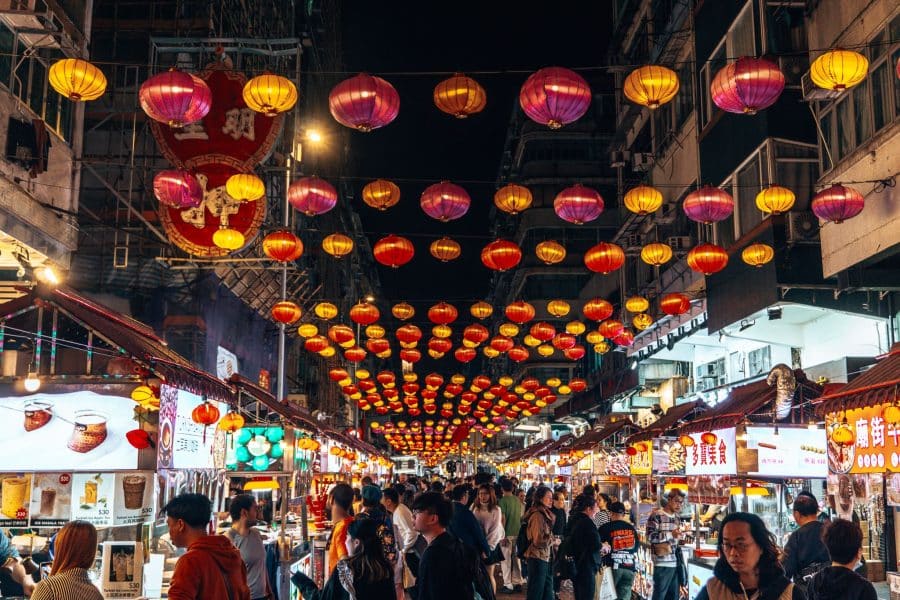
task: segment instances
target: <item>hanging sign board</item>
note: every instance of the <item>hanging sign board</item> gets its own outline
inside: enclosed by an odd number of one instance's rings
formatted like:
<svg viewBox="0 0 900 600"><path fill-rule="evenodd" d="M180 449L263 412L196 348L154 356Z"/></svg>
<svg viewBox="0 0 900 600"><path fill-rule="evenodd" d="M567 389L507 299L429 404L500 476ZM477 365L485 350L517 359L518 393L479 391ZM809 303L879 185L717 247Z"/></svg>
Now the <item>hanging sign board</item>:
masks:
<svg viewBox="0 0 900 600"><path fill-rule="evenodd" d="M882 473L892 471L900 471L900 424L892 424L885 421L883 414L884 404L876 406L845 410L847 422L854 435L854 444L847 446L840 446L833 441L830 434L840 423L840 414L830 414L826 419L828 471L835 473Z"/></svg>
<svg viewBox="0 0 900 600"><path fill-rule="evenodd" d="M748 469L747 474L760 476L783 477L823 478L827 477L826 437L824 429L811 430L805 427L799 428L780 427L776 436L774 427L757 427L747 426L747 449L756 451L756 462L755 469Z"/></svg>
<svg viewBox="0 0 900 600"><path fill-rule="evenodd" d="M645 441L636 443L631 445L633 449L634 454L629 454L630 462L630 473L633 475L647 475L651 474L653 465L653 456L654 454L652 445L650 441Z"/></svg>
<svg viewBox="0 0 900 600"><path fill-rule="evenodd" d="M715 442L710 444L704 442L702 437L705 433L693 433L689 435L695 443L686 449L686 475L733 475L737 474L736 445L736 435L735 428L725 428L711 431L715 436Z"/></svg>

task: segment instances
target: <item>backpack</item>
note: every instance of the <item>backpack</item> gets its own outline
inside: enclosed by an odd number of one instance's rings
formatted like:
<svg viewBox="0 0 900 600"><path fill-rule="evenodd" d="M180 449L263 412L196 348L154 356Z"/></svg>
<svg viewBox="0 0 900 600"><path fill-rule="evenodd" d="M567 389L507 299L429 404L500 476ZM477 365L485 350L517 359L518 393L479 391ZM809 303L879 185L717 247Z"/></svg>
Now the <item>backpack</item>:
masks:
<svg viewBox="0 0 900 600"><path fill-rule="evenodd" d="M528 521L526 520L521 525L516 541L516 556L523 561L526 558L525 553L530 545L530 541L528 538L527 533Z"/></svg>

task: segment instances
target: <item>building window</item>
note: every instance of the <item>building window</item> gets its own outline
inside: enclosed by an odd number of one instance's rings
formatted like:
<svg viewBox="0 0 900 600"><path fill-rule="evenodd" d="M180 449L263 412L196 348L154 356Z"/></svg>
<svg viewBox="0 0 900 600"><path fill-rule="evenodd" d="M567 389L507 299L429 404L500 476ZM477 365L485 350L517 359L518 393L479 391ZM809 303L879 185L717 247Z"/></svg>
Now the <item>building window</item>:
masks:
<svg viewBox="0 0 900 600"><path fill-rule="evenodd" d="M705 127L719 110L712 101L710 90L710 85L717 72L729 62L733 61L742 56L756 56L756 35L753 16L752 3L748 1L735 19L728 31L700 71L701 97L701 127Z"/></svg>

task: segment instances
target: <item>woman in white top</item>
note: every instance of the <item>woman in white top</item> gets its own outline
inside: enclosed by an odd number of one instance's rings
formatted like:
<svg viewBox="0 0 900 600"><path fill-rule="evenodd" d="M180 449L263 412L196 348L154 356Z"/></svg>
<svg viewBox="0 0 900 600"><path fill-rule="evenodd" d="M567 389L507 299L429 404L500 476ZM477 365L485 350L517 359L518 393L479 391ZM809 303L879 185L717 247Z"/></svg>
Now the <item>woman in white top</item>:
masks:
<svg viewBox="0 0 900 600"><path fill-rule="evenodd" d="M500 542L505 538L505 531L502 519L501 510L497 502L495 491L492 485L485 483L478 487L477 495L471 509L483 529L489 547L495 551ZM498 564L486 565L488 575L496 594L496 580L494 569Z"/></svg>
<svg viewBox="0 0 900 600"><path fill-rule="evenodd" d="M93 567L98 545L97 531L92 524L84 521L72 521L65 525L60 531L55 540L51 575L40 581L31 597L34 600L104 600L100 590L91 582L87 570Z"/></svg>

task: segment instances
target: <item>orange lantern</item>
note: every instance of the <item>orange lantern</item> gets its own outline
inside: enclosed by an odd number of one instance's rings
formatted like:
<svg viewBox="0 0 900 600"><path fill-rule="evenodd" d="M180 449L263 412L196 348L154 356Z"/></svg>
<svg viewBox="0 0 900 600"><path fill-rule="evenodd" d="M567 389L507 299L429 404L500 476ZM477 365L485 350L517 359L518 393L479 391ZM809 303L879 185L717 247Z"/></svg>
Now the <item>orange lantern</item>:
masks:
<svg viewBox="0 0 900 600"><path fill-rule="evenodd" d="M479 301L470 306L470 313L476 318L483 320L491 316L493 312L493 307L488 303L483 301Z"/></svg>
<svg viewBox="0 0 900 600"><path fill-rule="evenodd" d="M416 343L421 339L422 335L421 329L415 325L411 324L407 324L398 328L396 332L396 336L400 342L408 344Z"/></svg>
<svg viewBox="0 0 900 600"><path fill-rule="evenodd" d="M772 247L763 243L757 243L747 246L742 252L742 260L747 264L759 268L770 262L774 257L775 253Z"/></svg>
<svg viewBox="0 0 900 600"><path fill-rule="evenodd" d="M394 317L400 320L407 320L411 318L415 315L415 309L409 304L405 302L401 302L392 306L392 313Z"/></svg>
<svg viewBox="0 0 900 600"><path fill-rule="evenodd" d="M680 293L670 293L663 296L660 300L660 308L666 315L675 316L683 314L690 310L690 298L684 294Z"/></svg>
<svg viewBox="0 0 900 600"><path fill-rule="evenodd" d="M612 339L619 335L624 329L624 325L622 322L615 319L608 319L599 324L598 330L605 338Z"/></svg>
<svg viewBox="0 0 900 600"><path fill-rule="evenodd" d="M556 299L549 302L548 301L547 308L548 313L558 318L565 316L570 313L570 306L568 302L560 299Z"/></svg>
<svg viewBox="0 0 900 600"><path fill-rule="evenodd" d="M327 333L329 339L340 345L346 344L352 342L355 338L354 333L352 328L346 325L341 324L337 324L330 327Z"/></svg>
<svg viewBox="0 0 900 600"><path fill-rule="evenodd" d="M680 445L685 448L690 447L695 445L694 439L689 435L681 435L678 440Z"/></svg>
<svg viewBox="0 0 900 600"><path fill-rule="evenodd" d="M533 325L530 330L530 333L533 337L541 342L545 342L551 340L557 334L554 326L546 322L538 322Z"/></svg>
<svg viewBox="0 0 900 600"><path fill-rule="evenodd" d="M602 298L594 298L585 302L582 309L583 315L588 319L597 322L607 319L613 314L614 309L611 303Z"/></svg>
<svg viewBox="0 0 900 600"><path fill-rule="evenodd" d="M500 210L513 215L517 214L529 208L533 201L532 193L526 187L515 184L509 184L497 190L494 196L494 203Z"/></svg>
<svg viewBox="0 0 900 600"><path fill-rule="evenodd" d="M245 420L238 412L230 411L222 417L218 424L218 428L228 433L233 433L240 429L244 426Z"/></svg>
<svg viewBox="0 0 900 600"><path fill-rule="evenodd" d="M663 202L663 196L658 190L650 186L640 185L629 190L625 195L623 200L625 205L628 210L639 215L646 215L654 212L660 208Z"/></svg>
<svg viewBox="0 0 900 600"><path fill-rule="evenodd" d="M672 248L663 243L657 242L653 242L643 247L641 251L641 259L647 264L654 266L660 266L666 263L672 258L673 254Z"/></svg>
<svg viewBox="0 0 900 600"><path fill-rule="evenodd" d="M330 346L329 345L328 340L324 336L318 335L313 335L305 340L304 347L308 352L318 353Z"/></svg>
<svg viewBox="0 0 900 600"><path fill-rule="evenodd" d="M700 438L702 443L706 445L713 445L718 441L717 435L710 431L708 431L701 434Z"/></svg>
<svg viewBox="0 0 900 600"><path fill-rule="evenodd" d="M205 444L206 428L211 425L217 422L221 414L220 413L219 409L207 401L205 401L192 410L192 420L196 423L203 426L203 441Z"/></svg>
<svg viewBox="0 0 900 600"><path fill-rule="evenodd" d="M693 270L708 276L718 272L725 268L728 263L728 255L724 248L714 244L708 243L701 243L690 251L687 256L687 262L689 267Z"/></svg>
<svg viewBox="0 0 900 600"><path fill-rule="evenodd" d="M518 265L522 257L522 252L518 245L511 241L500 239L492 242L485 246L481 253L481 260L485 267L492 270L501 271L506 271Z"/></svg>
<svg viewBox="0 0 900 600"><path fill-rule="evenodd" d="M347 236L339 233L334 233L325 237L322 242L322 247L325 252L334 257L339 259L349 254L353 250L354 244L353 240Z"/></svg>
<svg viewBox="0 0 900 600"><path fill-rule="evenodd" d="M520 325L533 319L535 315L535 308L529 303L521 300L512 303L506 307L505 312L506 317L511 321Z"/></svg>
<svg viewBox="0 0 900 600"><path fill-rule="evenodd" d="M648 309L650 305L648 300L641 296L632 296L625 301L625 309L632 313L643 313Z"/></svg>
<svg viewBox="0 0 900 600"><path fill-rule="evenodd" d="M361 325L369 325L376 322L380 317L380 312L376 306L367 302L361 302L351 307L349 314L350 320Z"/></svg>
<svg viewBox="0 0 900 600"><path fill-rule="evenodd" d="M415 251L412 242L406 238L391 234L382 238L376 242L373 248L373 253L376 260L383 265L388 266L393 268L397 268L407 263L413 258Z"/></svg>
<svg viewBox="0 0 900 600"><path fill-rule="evenodd" d="M398 186L390 181L382 179L377 179L365 185L362 191L362 198L365 204L380 211L384 211L398 203L400 198L400 190Z"/></svg>
<svg viewBox="0 0 900 600"><path fill-rule="evenodd" d="M622 267L625 261L625 254L623 249L619 246L615 244L607 242L601 242L588 250L584 256L584 264L591 271L600 273L605 275Z"/></svg>
<svg viewBox="0 0 900 600"><path fill-rule="evenodd" d="M296 303L282 300L276 303L271 310L272 317L277 321L284 324L291 324L299 320L302 315L302 310Z"/></svg>
<svg viewBox="0 0 900 600"><path fill-rule="evenodd" d="M766 213L770 213L774 215L779 215L788 211L792 208L795 202L795 194L788 188L776 185L773 185L759 192L756 197L756 205L759 210Z"/></svg>
<svg viewBox="0 0 900 600"><path fill-rule="evenodd" d="M631 322L638 331L642 331L650 327L653 323L653 318L649 314L642 313L635 315Z"/></svg>
<svg viewBox="0 0 900 600"><path fill-rule="evenodd" d="M338 307L329 302L320 302L315 305L314 310L315 314L320 318L325 320L329 320L335 317L338 313Z"/></svg>
<svg viewBox="0 0 900 600"><path fill-rule="evenodd" d="M557 264L563 261L566 256L566 249L556 241L549 240L538 243L535 249L536 256L544 263L550 265Z"/></svg>
<svg viewBox="0 0 900 600"><path fill-rule="evenodd" d="M295 235L288 231L283 230L270 233L262 241L263 252L269 257L279 262L290 262L296 260L303 254L304 248L302 241Z"/></svg>
<svg viewBox="0 0 900 600"><path fill-rule="evenodd" d="M484 88L473 79L457 72L449 78L439 83L435 88L433 94L434 104L443 112L458 118L462 119L482 111L486 105L486 94Z"/></svg>
<svg viewBox="0 0 900 600"><path fill-rule="evenodd" d="M344 351L344 358L351 362L359 362L365 359L367 354L366 350L358 346L354 346L349 348Z"/></svg>
<svg viewBox="0 0 900 600"><path fill-rule="evenodd" d="M433 257L443 262L447 262L455 259L459 257L461 253L461 248L459 243L452 239L447 237L443 237L431 243L429 250Z"/></svg>
<svg viewBox="0 0 900 600"><path fill-rule="evenodd" d="M895 424L900 423L900 407L896 404L892 404L887 406L883 410L883 416L884 420L890 424Z"/></svg>
<svg viewBox="0 0 900 600"><path fill-rule="evenodd" d="M440 302L431 307L428 312L428 317L431 322L441 325L446 325L455 321L458 315L458 311L454 306L444 302Z"/></svg>

